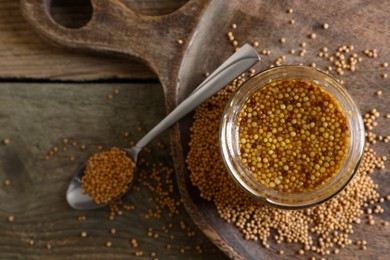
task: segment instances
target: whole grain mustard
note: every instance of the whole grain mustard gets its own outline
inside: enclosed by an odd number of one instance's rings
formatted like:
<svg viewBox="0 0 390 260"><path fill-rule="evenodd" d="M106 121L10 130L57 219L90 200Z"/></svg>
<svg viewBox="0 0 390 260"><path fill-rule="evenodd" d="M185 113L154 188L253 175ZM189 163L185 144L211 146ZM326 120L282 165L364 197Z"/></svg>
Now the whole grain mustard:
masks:
<svg viewBox="0 0 390 260"><path fill-rule="evenodd" d="M298 79L289 79L272 82L256 90L248 99L241 108L238 119L239 135L240 160L256 182L282 192L293 193L300 193L314 190L331 180L338 172L345 161L349 145L349 133L347 119L338 101L326 90L314 83Z"/></svg>

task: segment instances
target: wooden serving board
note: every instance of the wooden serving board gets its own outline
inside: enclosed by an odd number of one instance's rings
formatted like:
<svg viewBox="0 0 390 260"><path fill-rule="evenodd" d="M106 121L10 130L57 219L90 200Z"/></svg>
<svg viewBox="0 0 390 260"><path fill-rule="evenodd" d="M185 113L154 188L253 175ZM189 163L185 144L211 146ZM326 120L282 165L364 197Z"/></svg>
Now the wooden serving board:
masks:
<svg viewBox="0 0 390 260"><path fill-rule="evenodd" d="M384 114L390 113L390 78L384 79L382 73L390 73L390 69L381 67L382 62L390 62L390 2L385 0L368 2L356 0L350 1L305 1L239 0L235 1L211 0L192 0L173 13L161 16L148 16L139 14L128 8L127 1L111 0L92 0L93 12L91 20L83 27L76 29L65 28L54 21L48 12L49 0L21 0L24 15L38 33L53 43L73 49L109 53L139 59L145 62L158 76L164 88L165 101L169 112L189 94L204 78L204 73L212 71L233 52L234 48L227 39L226 33L232 31L239 45L259 41L258 50L268 49L272 51L271 55L265 56L255 69L263 70L279 57L285 55L284 64L302 64L307 65L314 63L320 68L325 68L331 64L317 55L321 48L327 47L332 54L338 47L345 45L354 45L355 49L364 59L353 73L346 72L344 76L335 76L343 79L347 88L357 101L362 112L375 107ZM189 130L192 121L191 114L174 126L170 132L171 143L180 193L187 209L193 220L213 242L232 258L245 259L262 259L275 258L277 250L274 244L269 251L265 249L258 243L244 240L239 231L232 225L226 223L219 218L213 205L200 198L197 188L193 187L189 179L189 173L186 169L185 159L188 152ZM369 243L368 250L362 251L353 246L341 251L337 258L344 259L361 258L390 259L390 230L379 225L370 226L361 225L356 227L354 237L360 237ZM375 173L374 178L380 184L379 190L382 195L390 195L390 176L387 170ZM383 135L389 135L390 121L382 118L376 131ZM298 245L289 244L282 246L286 258L296 255ZM387 201L383 206L386 212L375 217L390 221L390 205ZM382 144L375 148L381 154L390 158L389 144ZM374 59L365 56L360 52L366 49L378 49L378 57ZM306 54L302 57L298 55L301 42L306 42ZM329 23L329 30L321 29L324 23ZM378 96L374 95L377 90L382 90L384 95ZM316 38L311 40L308 35L315 32ZM280 38L286 38L285 44L280 42ZM295 54L288 54L291 49L296 50ZM236 30L231 27L232 23L237 25ZM293 13L285 12L292 7ZM178 39L183 41L182 45L178 44ZM289 20L294 20L295 24L290 24Z"/></svg>

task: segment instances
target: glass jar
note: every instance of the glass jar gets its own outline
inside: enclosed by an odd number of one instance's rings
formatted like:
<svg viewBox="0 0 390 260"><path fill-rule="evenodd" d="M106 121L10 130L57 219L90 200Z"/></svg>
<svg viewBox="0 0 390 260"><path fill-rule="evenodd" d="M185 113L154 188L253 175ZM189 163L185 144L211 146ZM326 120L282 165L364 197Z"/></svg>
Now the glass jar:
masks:
<svg viewBox="0 0 390 260"><path fill-rule="evenodd" d="M324 73L312 68L301 66L282 66L267 70L255 75L244 83L234 94L228 103L224 111L221 121L219 137L220 148L224 163L231 176L242 189L259 201L265 204L281 208L292 209L304 208L314 206L326 201L334 196L338 193L347 185L354 175L358 167L363 154L365 138L363 120L360 112L355 102L342 85L333 78ZM341 110L345 113L348 126L349 136L349 145L345 159L339 171L327 182L323 185L311 191L296 193L281 192L277 190L261 184L254 179L240 160L239 135L238 115L244 104L253 93L271 82L292 79L298 79L313 83L326 90L333 98L339 102Z"/></svg>

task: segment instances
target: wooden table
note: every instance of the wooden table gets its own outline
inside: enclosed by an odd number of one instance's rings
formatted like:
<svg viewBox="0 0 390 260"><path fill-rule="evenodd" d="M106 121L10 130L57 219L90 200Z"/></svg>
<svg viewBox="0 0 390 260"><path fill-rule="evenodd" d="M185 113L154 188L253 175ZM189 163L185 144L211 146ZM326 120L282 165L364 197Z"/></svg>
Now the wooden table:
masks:
<svg viewBox="0 0 390 260"><path fill-rule="evenodd" d="M222 259L226 257L195 227L182 205L178 216L170 218L166 214L160 219L144 219L144 213L155 204L149 200L155 195L145 189L126 197L125 201L135 205L135 209L109 222L107 209L88 212L75 211L68 206L64 196L68 182L84 160L97 151L97 144L107 147L128 145L131 140L136 140L165 115L165 106L161 87L154 73L141 63L122 59L69 52L49 45L36 35L20 14L18 0L0 0L0 140L9 139L9 144L0 146L0 259L124 259L135 258L135 251L143 251L143 258L152 259L151 253L155 252L158 259ZM131 7L147 14L160 14L169 12L181 6L185 1L142 1L136 0L131 2ZM163 136L151 145L152 153L146 155L148 162L161 162L173 166L168 148L161 149L161 144L169 148L167 134ZM55 145L61 150L47 160L43 159ZM68 151L63 152L63 138L69 139ZM153 234L160 233L158 238L148 236L148 228L153 228ZM138 248L133 248L129 242L134 237L138 242ZM166 234L161 229L173 223L173 228ZM84 152L79 149L80 144L86 144L88 148ZM10 186L2 185L6 179L12 181ZM87 216L87 221L79 221L78 216ZM88 232L87 239L80 236L82 231ZM107 241L113 242L111 248L104 247ZM175 184L174 196L178 199L179 195ZM116 229L116 235L110 234L111 227ZM6 219L12 215L15 219L11 223ZM188 236L188 231L195 231L195 236ZM128 139L122 134L126 131L130 132ZM199 245L202 249L202 254L195 248ZM107 99L107 95L114 95L112 100ZM77 142L77 146L70 145L73 140ZM35 245L28 245L32 239ZM119 94L115 95L114 90L119 90ZM169 243L172 249L166 249ZM183 230L181 223L186 225Z"/></svg>

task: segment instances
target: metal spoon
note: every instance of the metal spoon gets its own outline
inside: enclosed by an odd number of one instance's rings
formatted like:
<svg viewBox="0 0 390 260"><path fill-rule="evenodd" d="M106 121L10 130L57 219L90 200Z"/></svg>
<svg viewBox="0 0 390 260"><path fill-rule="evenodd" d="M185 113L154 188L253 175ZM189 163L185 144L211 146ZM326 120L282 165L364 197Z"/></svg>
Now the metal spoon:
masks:
<svg viewBox="0 0 390 260"><path fill-rule="evenodd" d="M250 45L246 44L230 57L191 93L189 97L180 104L159 123L131 148L124 148L132 160L137 164L137 158L139 153L147 144L180 119L194 109L204 101L215 93L220 89L225 86L247 70L260 60L260 58L255 49L253 49ZM81 180L84 174L85 164L73 178L66 192L66 198L69 205L75 209L83 210L94 209L108 205L106 204L96 204L90 196L82 193ZM123 195L122 193L119 197Z"/></svg>

